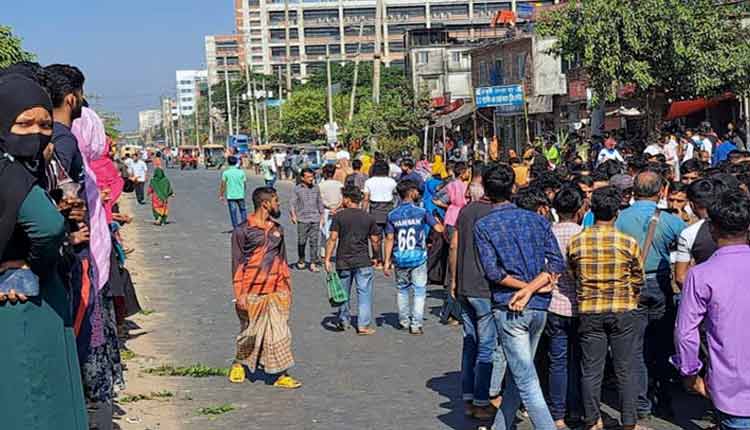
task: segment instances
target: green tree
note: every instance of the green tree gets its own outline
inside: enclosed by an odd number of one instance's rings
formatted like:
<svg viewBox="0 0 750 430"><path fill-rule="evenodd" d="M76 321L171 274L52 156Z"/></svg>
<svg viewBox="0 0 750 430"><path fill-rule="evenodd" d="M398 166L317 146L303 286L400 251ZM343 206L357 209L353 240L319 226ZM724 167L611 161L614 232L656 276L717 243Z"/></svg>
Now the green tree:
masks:
<svg viewBox="0 0 750 430"><path fill-rule="evenodd" d="M109 136L114 140L117 140L121 133L119 129L120 123L121 125L121 120L117 114L110 112L103 111L99 113L100 116L104 124L105 129L105 133Z"/></svg>
<svg viewBox="0 0 750 430"><path fill-rule="evenodd" d="M324 90L318 89L307 88L295 91L282 107L282 117L281 126L279 132L279 138L288 143L303 143L318 139L323 135L322 131L324 125L327 121L327 117L326 96Z"/></svg>
<svg viewBox="0 0 750 430"><path fill-rule="evenodd" d="M657 108L655 114L662 115L658 108L664 107L666 98L713 96L728 91L746 93L750 85L750 31L739 24L741 11L737 5L717 6L714 0L643 0L633 1L587 0L572 1L558 9L545 13L536 25L536 30L540 35L557 37L557 41L554 51L569 60L576 58L581 60L597 99L615 100L619 86L623 84L635 84L640 95L653 99Z"/></svg>
<svg viewBox="0 0 750 430"><path fill-rule="evenodd" d="M23 50L21 44L21 39L13 35L11 27L0 25L0 68L3 68L15 63L22 61L32 61L36 58L34 55Z"/></svg>

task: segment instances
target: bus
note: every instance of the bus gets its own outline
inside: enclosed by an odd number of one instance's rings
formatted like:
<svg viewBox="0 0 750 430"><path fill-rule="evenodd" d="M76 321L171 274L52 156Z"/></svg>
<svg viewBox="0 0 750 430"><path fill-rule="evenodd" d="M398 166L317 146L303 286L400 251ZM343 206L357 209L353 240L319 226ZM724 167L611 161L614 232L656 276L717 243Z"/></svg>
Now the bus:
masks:
<svg viewBox="0 0 750 430"><path fill-rule="evenodd" d="M239 134L237 135L230 135L227 139L227 147L231 149L238 154L246 154L249 150L250 140L248 136L243 134Z"/></svg>

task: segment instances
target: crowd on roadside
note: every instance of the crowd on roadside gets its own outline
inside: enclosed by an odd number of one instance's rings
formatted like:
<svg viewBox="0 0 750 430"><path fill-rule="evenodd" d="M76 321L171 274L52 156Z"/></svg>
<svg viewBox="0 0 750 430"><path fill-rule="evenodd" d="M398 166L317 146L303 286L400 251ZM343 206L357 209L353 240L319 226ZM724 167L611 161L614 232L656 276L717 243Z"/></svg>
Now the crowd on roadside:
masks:
<svg viewBox="0 0 750 430"><path fill-rule="evenodd" d="M599 404L603 385L612 384L617 390L623 428L650 428L652 416L674 418L672 399L681 378L687 390L711 400L715 422L723 428L748 428L750 413L750 362L740 356L748 338L740 320L750 305L741 287L748 274L750 210L750 154L731 124L722 140L709 127L678 133L669 131L648 144L618 143L613 136L565 151L550 144L524 150L521 158L511 149L490 162L434 159L361 154L354 160L347 150L331 149L319 174L309 168L300 169L288 211L297 229L298 261L290 266L299 270L336 272L349 296L357 295L357 318L353 319L348 301L336 309L335 328L346 332L355 320L358 335L374 334L372 300L374 271L381 270L395 281L399 326L415 335L422 335L426 285L439 284L446 290L440 321L464 326L461 387L467 416L494 420L494 429L512 428L519 406L524 408L535 429L604 428ZM541 340L545 344L543 366L535 358ZM325 252L320 253L321 231Z"/></svg>
<svg viewBox="0 0 750 430"><path fill-rule="evenodd" d="M125 319L140 310L135 290L125 265L127 256L134 249L125 247L121 227L133 218L121 211L117 202L128 187L143 188L139 165L129 171L118 168L114 161L114 143L107 134L102 120L87 104L84 94L84 74L74 66L58 64L44 66L24 61L0 71L0 228L0 364L6 373L0 388L0 402L5 410L2 427L9 429L113 429L113 401L124 385L121 354L127 334Z"/></svg>

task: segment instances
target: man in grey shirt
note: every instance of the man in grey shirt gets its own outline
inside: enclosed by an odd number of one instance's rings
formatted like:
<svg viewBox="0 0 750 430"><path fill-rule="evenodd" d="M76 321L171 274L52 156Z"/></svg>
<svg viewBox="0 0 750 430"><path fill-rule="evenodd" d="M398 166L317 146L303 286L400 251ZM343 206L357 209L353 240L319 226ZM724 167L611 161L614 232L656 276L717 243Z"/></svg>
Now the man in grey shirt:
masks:
<svg viewBox="0 0 750 430"><path fill-rule="evenodd" d="M298 234L298 261L296 265L297 269L303 270L307 267L306 258L306 250L308 242L310 246L310 262L309 271L318 273L320 262L320 253L318 242L321 227L323 223L324 206L319 187L314 184L315 175L311 169L306 168L301 171L300 182L295 188L291 203L291 220L293 224L297 224Z"/></svg>

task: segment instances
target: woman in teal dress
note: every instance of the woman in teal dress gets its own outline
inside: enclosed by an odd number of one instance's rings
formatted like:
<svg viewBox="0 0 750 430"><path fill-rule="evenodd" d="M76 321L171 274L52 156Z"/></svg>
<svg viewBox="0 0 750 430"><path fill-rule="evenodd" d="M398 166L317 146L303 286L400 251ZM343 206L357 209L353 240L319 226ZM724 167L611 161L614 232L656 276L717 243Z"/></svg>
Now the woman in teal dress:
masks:
<svg viewBox="0 0 750 430"><path fill-rule="evenodd" d="M87 428L86 412L68 298L57 269L61 256L60 249L65 238L64 219L41 186L45 184L44 152L48 147L52 131L52 107L48 95L34 81L19 75L12 74L0 77L0 185L0 272L27 265L39 278L39 295L27 297L10 292L0 294L0 367L3 371L0 383L0 427L4 430L50 429L61 430L83 430Z"/></svg>

